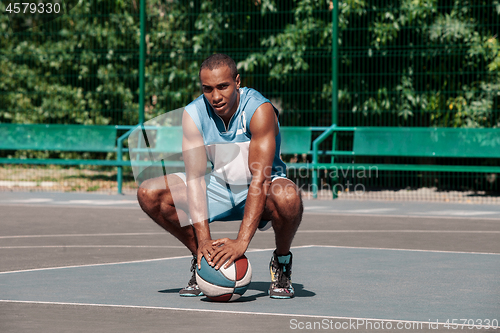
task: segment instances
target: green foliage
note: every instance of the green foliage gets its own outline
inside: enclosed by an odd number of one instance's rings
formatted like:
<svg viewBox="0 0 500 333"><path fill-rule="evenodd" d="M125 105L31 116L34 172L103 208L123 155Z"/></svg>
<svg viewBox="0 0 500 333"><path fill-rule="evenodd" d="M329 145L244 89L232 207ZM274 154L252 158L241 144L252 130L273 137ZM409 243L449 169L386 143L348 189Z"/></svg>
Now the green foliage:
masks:
<svg viewBox="0 0 500 333"><path fill-rule="evenodd" d="M339 81L339 88L343 93L339 95L340 111L360 114L381 125L468 127L486 127L499 126L500 116L498 110L500 81L498 43L495 35L500 21L498 1L459 1L445 2L434 0L402 0L398 1L379 1L363 4L364 11L357 10L359 24L352 22L341 30L343 44L339 52L347 55L341 57L341 68L346 77L355 75L357 82ZM345 125L374 124L364 122L360 117L351 116ZM366 56L356 57L352 50L366 50ZM340 22L349 21L339 17ZM346 11L341 11L341 15L346 15Z"/></svg>
<svg viewBox="0 0 500 333"><path fill-rule="evenodd" d="M259 89L279 107L284 125L330 125L332 104L332 39L337 38L339 54L338 95L340 125L361 125L487 127L500 126L499 102L500 98L500 46L497 35L500 19L500 0L352 0L338 1L338 37L332 36L333 1L327 0L252 0L244 1L216 0L147 0L145 105L146 119L183 106L199 95L198 69L202 59L215 52L225 52L237 61L244 85ZM22 33L13 33L6 15L0 16L0 122L91 124L135 124L138 120L138 98L139 0L82 0L66 15Z"/></svg>
<svg viewBox="0 0 500 333"><path fill-rule="evenodd" d="M424 0L374 1L350 0L339 2L339 86L338 99L342 125L353 125L487 127L498 126L500 119L498 110L500 81L500 48L494 33L500 19L499 1L465 1L441 2L437 0ZM238 64L245 74L262 72L268 74L268 80L284 90L307 86L309 99L300 94L289 95L284 103L286 110L317 110L322 116L321 120L307 125L326 125L330 123L328 109L321 111L321 106L331 103L332 81L328 75L316 75L332 69L331 64L322 59L320 71L316 54L325 50L332 52L331 15L319 15L323 11L331 11L333 3L320 1L316 2L296 0L293 7L294 21L282 24L275 33L260 37L263 51L253 52ZM464 105L462 110L454 105Z"/></svg>
<svg viewBox="0 0 500 333"><path fill-rule="evenodd" d="M55 20L21 33L15 33L9 25L8 19L3 14L0 18L0 65L0 122L33 123L99 124L130 123L137 118L137 99L135 95L137 76L136 47L138 38L136 17L133 10L121 2L100 0L102 1L82 1L66 15ZM109 10L105 17L95 15L101 7ZM135 40L131 45L129 41L132 36Z"/></svg>

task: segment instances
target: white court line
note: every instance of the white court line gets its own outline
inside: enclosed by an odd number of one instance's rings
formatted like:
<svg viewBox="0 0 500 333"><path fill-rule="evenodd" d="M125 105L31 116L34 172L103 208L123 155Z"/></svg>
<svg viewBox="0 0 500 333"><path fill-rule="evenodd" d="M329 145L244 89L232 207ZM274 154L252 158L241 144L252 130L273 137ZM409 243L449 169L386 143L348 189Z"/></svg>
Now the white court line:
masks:
<svg viewBox="0 0 500 333"><path fill-rule="evenodd" d="M158 232L156 233L114 233L92 234L63 234L41 235L22 235L4 236L0 236L0 239L23 238L41 238L64 237L86 237L109 236L131 236L154 235L166 235L166 233L164 232Z"/></svg>
<svg viewBox="0 0 500 333"><path fill-rule="evenodd" d="M395 211L398 209L394 208L380 208L366 209L346 210L339 210L331 209L324 207L314 206L310 206L308 207L304 207L304 211L309 211L313 209L316 210L320 211L325 210L329 212L350 213L373 213L382 212Z"/></svg>
<svg viewBox="0 0 500 333"><path fill-rule="evenodd" d="M30 249L41 248L39 249L46 248L161 248L186 249L186 246L166 246L158 245L160 246L148 245L43 245L39 246L0 246L0 249Z"/></svg>
<svg viewBox="0 0 500 333"><path fill-rule="evenodd" d="M90 237L113 236L140 236L159 235L163 236L169 234L165 232L156 232L154 233L114 233L92 234L61 234L39 235L20 235L4 236L0 236L0 239L11 239L32 238L45 238L68 237ZM216 234L216 233L223 234L229 234L238 233L238 229L234 231L211 231L211 233Z"/></svg>
<svg viewBox="0 0 500 333"><path fill-rule="evenodd" d="M370 217L402 218L416 218L420 219L424 218L445 219L455 219L453 220L461 219L470 220L474 219L487 220L500 220L500 211L499 213L499 217L467 216L469 217L461 216L453 216L431 215L407 215L385 214L355 214L343 213L346 211L343 211L340 213L336 211L325 211L318 212L320 211L304 211L304 215L324 215L347 216Z"/></svg>
<svg viewBox="0 0 500 333"><path fill-rule="evenodd" d="M500 215L500 211L483 211L461 210L437 210L439 211L415 212L410 212L407 214L422 216L422 215L429 216L468 216L491 215ZM310 212L321 213L325 212L332 213L354 214L359 213L364 213L368 214L372 213L383 212L395 211L398 209L392 208L382 208L368 209L346 210L330 209L326 207L304 207L304 211Z"/></svg>
<svg viewBox="0 0 500 333"><path fill-rule="evenodd" d="M67 201L57 201L52 203L55 204L65 205L70 204L81 204L86 206L93 205L99 206L108 205L134 204L138 206L138 201L136 200L123 200L119 201L111 200L71 200Z"/></svg>
<svg viewBox="0 0 500 333"><path fill-rule="evenodd" d="M308 209L303 210L305 215L325 215L348 216L363 216L380 217L415 218L456 219L463 219L470 220L475 218L483 220L500 220L500 212L494 212L498 213L499 217L468 216L454 216L432 215L425 215L429 213L412 212L408 214L416 214L414 215L395 214L357 213L349 213L349 211L339 210L332 210L325 207L325 210L317 211L312 211ZM103 209L131 209L135 210L140 209L139 205L124 206L112 205L86 205L52 204L54 203L46 204L23 204L0 202L0 206L19 207L28 207L51 208L55 207L74 208L78 209L81 208L90 208L94 209L98 208ZM317 207L311 206L312 209Z"/></svg>
<svg viewBox="0 0 500 333"><path fill-rule="evenodd" d="M134 204L138 204L137 200L78 200L58 201L54 201L54 199L46 198L33 198L29 199L20 199L4 200L5 203L22 203L26 204L33 203L42 203L49 202L53 205L81 205L85 207L91 205L101 206L106 205L111 205Z"/></svg>
<svg viewBox="0 0 500 333"><path fill-rule="evenodd" d="M85 208L100 209L98 208L107 209L121 209L119 210L128 209L132 209L136 210L141 208L139 205L122 206L114 205L109 205L105 206L101 205L73 205L75 204L70 205L58 204L58 205L50 203L51 204L19 204L15 203L9 204L11 203L0 202L0 206L17 207L23 207L46 208L52 208L56 207L61 208Z"/></svg>
<svg viewBox="0 0 500 333"><path fill-rule="evenodd" d="M344 230L340 229L338 230L297 230L297 233L459 233L494 234L498 234L500 231L496 230L491 231L465 230L422 230L400 229L393 229L353 230ZM124 236L131 236L168 235L164 232L159 232L157 233L115 233L93 234L62 234L40 235L24 235L0 236L0 239L11 239L34 238L46 238L69 237L93 237ZM210 231L214 234L233 234L238 233L238 229L234 231ZM272 230L268 229L265 233L272 233Z"/></svg>
<svg viewBox="0 0 500 333"><path fill-rule="evenodd" d="M437 250L402 249L394 248L384 248L362 247L336 246L328 245L305 245L301 246L292 246L291 249L324 247L323 248L357 249L366 250L379 250L398 251L419 252L440 253L463 254L477 254L500 255L500 253L474 252L447 251ZM48 270L72 268L101 266L110 265L128 264L157 261L177 259L188 258L192 258L191 254L186 256L181 256L161 258L131 261L117 262L94 264L77 265L67 266L51 267L34 269L11 271L0 272L0 275L4 274L28 272ZM255 252L272 251L276 249L275 248L255 249L248 249L247 252Z"/></svg>
<svg viewBox="0 0 500 333"><path fill-rule="evenodd" d="M496 234L500 233L500 231L487 231L465 230L413 230L391 229L377 229L373 230L297 230L296 233L443 233L478 234ZM217 231L212 231L213 234L234 234L239 232L237 231L223 231L215 232ZM270 229L263 232L269 234L274 232Z"/></svg>
<svg viewBox="0 0 500 333"><path fill-rule="evenodd" d="M383 212L394 211L398 209L392 208L378 208L376 209L361 209L345 211L348 213L370 213Z"/></svg>
<svg viewBox="0 0 500 333"><path fill-rule="evenodd" d="M324 206L304 206L304 210L317 209L329 209L324 207Z"/></svg>
<svg viewBox="0 0 500 333"><path fill-rule="evenodd" d="M74 268L87 267L93 267L109 265L130 264L136 263L151 262L165 260L172 259L191 258L193 256L176 256L178 257L162 258L139 260L134 261L118 262L104 263L96 264L76 265L68 266L50 267L24 270L10 271L0 272L0 275L6 274L32 272L37 271L54 270Z"/></svg>
<svg viewBox="0 0 500 333"><path fill-rule="evenodd" d="M222 310L201 309L193 308L158 307L152 306L117 305L109 304L78 303L62 302L32 301L6 300L0 300L0 302L5 303L35 304L52 305L64 305L79 306L100 307L115 308L134 309L157 310L162 310L198 312L235 314L250 315L259 315L283 317L317 318L327 319L344 320L356 321L356 323L363 321L361 325L365 325L368 322L377 322L381 321L395 323L403 323L422 324L421 328L430 328L429 324L445 326L446 322L418 321L390 319L370 318L352 317L330 316L312 315L300 314L273 313L244 311ZM483 325L467 325L457 324L461 327L478 328L491 328L491 326ZM493 329L499 328L494 326Z"/></svg>
<svg viewBox="0 0 500 333"><path fill-rule="evenodd" d="M6 200L6 202L21 203L38 203L49 202L53 202L53 199L47 198L30 198L32 199L28 199L10 200Z"/></svg>
<svg viewBox="0 0 500 333"><path fill-rule="evenodd" d="M500 253L478 252L453 251L437 250L432 250L410 249L388 248L361 247L340 246L328 245L309 245L308 247L338 248L349 249L383 250L392 251L396 251L419 252L439 253L462 254L477 254L492 255L496 255L500 256Z"/></svg>
<svg viewBox="0 0 500 333"><path fill-rule="evenodd" d="M494 233L492 234L500 233L500 231L487 231L465 230L400 230L397 229L393 230L298 230L297 233L470 233L489 234Z"/></svg>
<svg viewBox="0 0 500 333"><path fill-rule="evenodd" d="M500 215L500 212L494 211L464 211L466 210L458 211L450 210L447 210L443 211L439 211L419 212L415 212L412 214L422 215L420 214L439 215L460 216L466 216L485 215L490 215L495 214Z"/></svg>
<svg viewBox="0 0 500 333"><path fill-rule="evenodd" d="M191 254L190 255L182 256L159 258L141 260L118 262L104 263L94 264L76 265L66 266L52 267L32 269L24 270L10 271L0 272L0 275L4 274L28 272L49 270L64 269L70 268L91 267L104 266L109 265L130 264L148 262L177 259L188 258L192 258ZM248 249L247 252L255 252L272 251L276 248L272 248L260 249ZM305 246L300 246L292 247L292 249L299 248L308 248L312 245L307 245Z"/></svg>

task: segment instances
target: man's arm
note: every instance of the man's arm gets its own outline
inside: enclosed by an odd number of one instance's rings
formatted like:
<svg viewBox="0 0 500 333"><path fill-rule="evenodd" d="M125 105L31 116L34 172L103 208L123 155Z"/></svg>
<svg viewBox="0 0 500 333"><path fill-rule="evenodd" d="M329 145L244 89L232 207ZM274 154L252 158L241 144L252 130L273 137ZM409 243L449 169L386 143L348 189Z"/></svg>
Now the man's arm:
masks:
<svg viewBox="0 0 500 333"><path fill-rule="evenodd" d="M210 255L212 248L212 241L208 221L208 214L206 198L206 184L204 179L207 163L207 158L203 140L201 135L193 120L185 110L182 121L183 135L182 148L186 171L187 187L187 198L189 209L189 213L192 220L196 235L198 246L197 248L198 266L200 265L201 257L204 256L211 265Z"/></svg>
<svg viewBox="0 0 500 333"><path fill-rule="evenodd" d="M213 261L216 265L216 269L220 268L224 262L228 261L224 267L228 267L232 262L245 253L248 246L255 233L263 214L267 197L267 191L270 185L272 165L275 152L275 138L277 134L277 121L274 109L270 103L263 103L255 112L250 123L250 131L252 135L249 148L249 168L252 174L252 179L250 184L246 202L244 215L236 241L227 238L219 239L213 243L217 247L213 255Z"/></svg>

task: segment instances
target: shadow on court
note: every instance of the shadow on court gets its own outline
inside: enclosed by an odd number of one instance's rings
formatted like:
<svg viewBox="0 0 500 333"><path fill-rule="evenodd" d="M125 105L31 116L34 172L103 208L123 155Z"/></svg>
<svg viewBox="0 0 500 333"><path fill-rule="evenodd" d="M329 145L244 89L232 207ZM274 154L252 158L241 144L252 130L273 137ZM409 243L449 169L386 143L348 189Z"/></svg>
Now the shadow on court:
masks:
<svg viewBox="0 0 500 333"><path fill-rule="evenodd" d="M269 282L257 281L252 281L249 286L248 290L258 291L260 293L249 296L244 295L234 302L244 302L255 301L259 298L264 297L269 297L268 291L270 284ZM297 283L292 283L295 291L295 297L313 297L317 294L304 288L303 284ZM181 288L175 288L171 289L160 290L159 293L172 294L178 294ZM202 301L213 302L206 297L201 299Z"/></svg>

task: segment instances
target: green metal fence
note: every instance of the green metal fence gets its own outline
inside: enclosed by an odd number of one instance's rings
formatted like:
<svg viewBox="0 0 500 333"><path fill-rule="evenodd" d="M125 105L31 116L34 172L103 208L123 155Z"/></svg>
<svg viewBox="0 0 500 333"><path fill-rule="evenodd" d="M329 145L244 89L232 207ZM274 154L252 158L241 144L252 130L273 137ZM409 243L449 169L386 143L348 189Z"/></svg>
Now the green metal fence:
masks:
<svg viewBox="0 0 500 333"><path fill-rule="evenodd" d="M342 126L464 127L500 127L500 71L498 33L500 26L500 1L398 1L380 0L376 1L346 2L341 3L339 26L339 66L338 85L339 89L338 124ZM473 198L475 194L485 195L499 192L500 188L497 174L467 173L381 171L376 178L340 177L339 181L346 190L348 180L352 184L361 184L373 190L373 195L382 197L380 190L406 191L425 188L436 189L418 195L429 199L446 191L459 191ZM498 160L449 158L431 159L399 157L382 159L385 163L464 165L498 165ZM347 133L339 138L341 149L351 150L352 134ZM353 162L352 158L340 158L338 162ZM371 158L364 162L375 163L381 159ZM395 192L384 192L385 199Z"/></svg>
<svg viewBox="0 0 500 333"><path fill-rule="evenodd" d="M238 63L243 85L258 89L280 109L281 124L285 126L328 126L335 122L340 126L499 127L500 47L497 36L500 26L500 0L370 0L350 0L334 3L328 0L170 1L162 0L92 0L79 3L63 16L28 30L16 31L7 16L0 16L0 122L117 125L132 125L185 105L199 95L198 70L202 60L214 52L228 53ZM391 172L366 180L322 176L325 187L348 181L361 183L371 190L429 188L498 192L500 186L494 175ZM77 186L70 182L78 176L68 176L64 190L114 190L113 169L87 167L78 171L85 180ZM13 172L16 177L0 175L3 180L39 182L46 178L57 184L49 189L59 189L56 175L76 169L43 167L34 177L33 166L26 171ZM55 153L1 151L2 156L53 157ZM486 159L464 160L446 159L438 163L466 163L479 165L498 162ZM349 149L353 139L347 134L338 137L340 149ZM126 169L128 177L124 189L132 191L135 185ZM59 157L75 157L76 153L56 153ZM143 26L141 30L141 4L144 8ZM113 153L96 157L114 159ZM303 158L299 156L284 156L287 160ZM330 149L326 141L321 149ZM5 171L15 167L1 167Z"/></svg>
<svg viewBox="0 0 500 333"><path fill-rule="evenodd" d="M59 1L65 14L51 21L44 21L28 16L6 15L8 2L3 0L0 4L0 109L0 123L45 124L111 125L135 125L138 121L139 94L139 9L134 1L81 1L69 10L78 1ZM32 190L97 191L116 192L116 168L89 166L76 167L19 165L1 165L0 172L1 187L13 190ZM85 153L24 150L20 151L0 151L0 157L29 158L81 158L114 159L115 153ZM20 22L32 26L28 29L22 29ZM132 179L128 179L128 185L134 186Z"/></svg>
<svg viewBox="0 0 500 333"><path fill-rule="evenodd" d="M237 62L242 79L242 85L252 87L260 91L277 105L281 112L281 123L286 126L325 126L331 124L331 88L325 92L326 84L331 83L332 77L331 27L332 11L328 1L225 1L147 1L147 15L146 98L146 118L184 106L200 93L198 78L198 70L202 60L214 52L227 53Z"/></svg>
<svg viewBox="0 0 500 333"><path fill-rule="evenodd" d="M434 1L366 1L367 5L357 9L341 24L339 37L341 41L339 83L340 90L339 123L348 126L496 127L500 126L500 118L498 88L499 62L499 45L497 37L500 26L500 3L494 0L482 1Z"/></svg>

